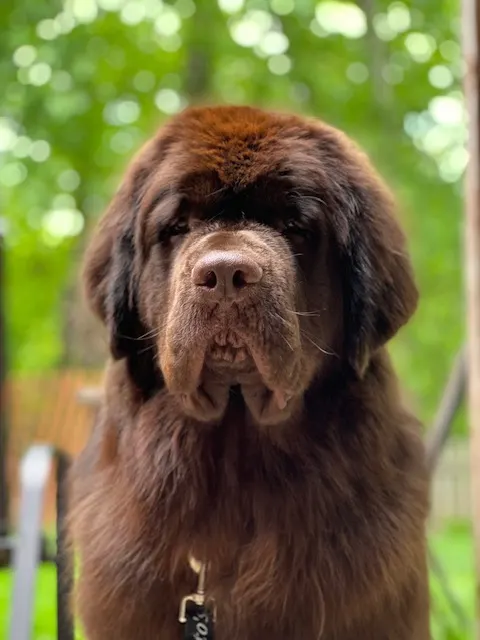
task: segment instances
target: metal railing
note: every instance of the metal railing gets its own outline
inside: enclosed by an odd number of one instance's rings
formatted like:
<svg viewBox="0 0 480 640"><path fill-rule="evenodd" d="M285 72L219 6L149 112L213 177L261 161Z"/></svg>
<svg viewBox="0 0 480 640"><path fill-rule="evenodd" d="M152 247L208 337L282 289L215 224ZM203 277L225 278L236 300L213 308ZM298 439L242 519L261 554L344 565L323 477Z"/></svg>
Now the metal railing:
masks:
<svg viewBox="0 0 480 640"><path fill-rule="evenodd" d="M46 489L52 469L55 468L55 473L57 488L56 500L57 548L55 557L57 582L57 636L59 640L74 640L73 621L69 606L69 596L73 581L73 568L66 541L65 517L67 505L67 476L70 460L67 454L47 445L35 445L28 450L22 460L20 468L20 477L21 491L19 520L17 534L13 542L12 561L14 576L9 634L9 640L30 640L33 624L35 597L36 574L43 555L42 515Z"/></svg>

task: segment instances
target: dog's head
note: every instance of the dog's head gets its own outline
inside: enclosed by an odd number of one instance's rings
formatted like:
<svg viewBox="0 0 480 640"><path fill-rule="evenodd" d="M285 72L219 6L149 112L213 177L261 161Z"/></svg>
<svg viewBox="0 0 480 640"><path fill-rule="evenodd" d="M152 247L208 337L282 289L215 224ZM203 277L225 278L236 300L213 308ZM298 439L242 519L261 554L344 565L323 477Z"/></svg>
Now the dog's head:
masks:
<svg viewBox="0 0 480 640"><path fill-rule="evenodd" d="M394 217L392 200L365 157L342 133L319 122L247 108L221 107L189 109L166 125L135 159L120 189L100 223L86 256L85 280L88 298L110 330L112 355L116 359L126 358L134 381L147 393L164 384L181 402L186 412L203 421L218 419L226 410L230 388L240 389L256 422L273 423L287 419L314 378L337 368L362 376L372 354L394 335L415 310L417 295L402 233Z"/></svg>

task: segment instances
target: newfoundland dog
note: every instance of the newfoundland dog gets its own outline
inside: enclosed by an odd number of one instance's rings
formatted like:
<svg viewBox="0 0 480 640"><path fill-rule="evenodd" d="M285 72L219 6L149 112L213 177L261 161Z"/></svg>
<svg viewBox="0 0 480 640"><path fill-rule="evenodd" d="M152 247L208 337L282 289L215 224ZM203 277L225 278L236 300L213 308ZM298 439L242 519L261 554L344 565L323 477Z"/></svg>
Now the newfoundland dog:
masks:
<svg viewBox="0 0 480 640"><path fill-rule="evenodd" d="M98 227L86 255L84 278L88 300L108 330L112 357L106 372L104 401L90 440L73 468L70 530L80 564L75 605L88 640L179 640L185 633L178 616L183 597L196 592L200 567L217 640L427 640L429 636L425 527L428 494L420 426L404 407L385 346L416 309L417 293L403 234L396 220L392 198L362 153L343 133L318 121L246 107L192 108L173 118L139 153Z"/></svg>

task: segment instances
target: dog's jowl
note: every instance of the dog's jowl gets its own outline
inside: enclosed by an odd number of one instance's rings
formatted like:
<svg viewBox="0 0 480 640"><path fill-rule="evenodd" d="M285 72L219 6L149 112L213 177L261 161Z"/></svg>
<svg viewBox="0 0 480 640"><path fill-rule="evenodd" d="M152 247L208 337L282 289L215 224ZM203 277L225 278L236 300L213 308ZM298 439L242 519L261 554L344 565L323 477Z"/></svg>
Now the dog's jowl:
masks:
<svg viewBox="0 0 480 640"><path fill-rule="evenodd" d="M425 640L429 638L425 534L427 484L419 423L405 410L385 345L408 320L416 308L417 294L404 237L397 221L392 198L362 152L342 133L318 121L248 107L193 108L172 119L139 153L94 234L85 259L84 279L87 298L109 333L111 356L106 373L103 405L89 443L75 464L72 476L71 535L80 570L75 596L76 610L88 640L180 640L186 632L178 613L186 595L209 615L218 640Z"/></svg>

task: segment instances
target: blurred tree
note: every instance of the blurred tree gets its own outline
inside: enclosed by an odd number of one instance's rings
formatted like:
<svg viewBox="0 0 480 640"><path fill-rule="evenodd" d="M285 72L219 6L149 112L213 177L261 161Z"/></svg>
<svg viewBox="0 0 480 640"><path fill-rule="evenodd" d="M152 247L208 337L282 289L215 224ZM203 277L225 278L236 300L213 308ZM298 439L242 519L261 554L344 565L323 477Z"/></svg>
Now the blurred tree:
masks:
<svg viewBox="0 0 480 640"><path fill-rule="evenodd" d="M362 0L357 3L334 0L177 0L173 2L158 0L4 0L0 9L0 82L4 92L0 132L0 181L8 247L8 323L12 361L19 372L49 368L65 364L96 365L103 347L81 302L75 281L86 234L116 187L120 173L132 153L162 120L192 102L248 103L312 113L344 129L364 146L399 196L422 292L422 303L414 321L393 344L394 355L406 384L425 417L431 416L450 362L463 337L463 311L460 252L462 213L459 183L466 163L463 103L459 84L463 70L458 43L458 4L447 0L402 1Z"/></svg>

